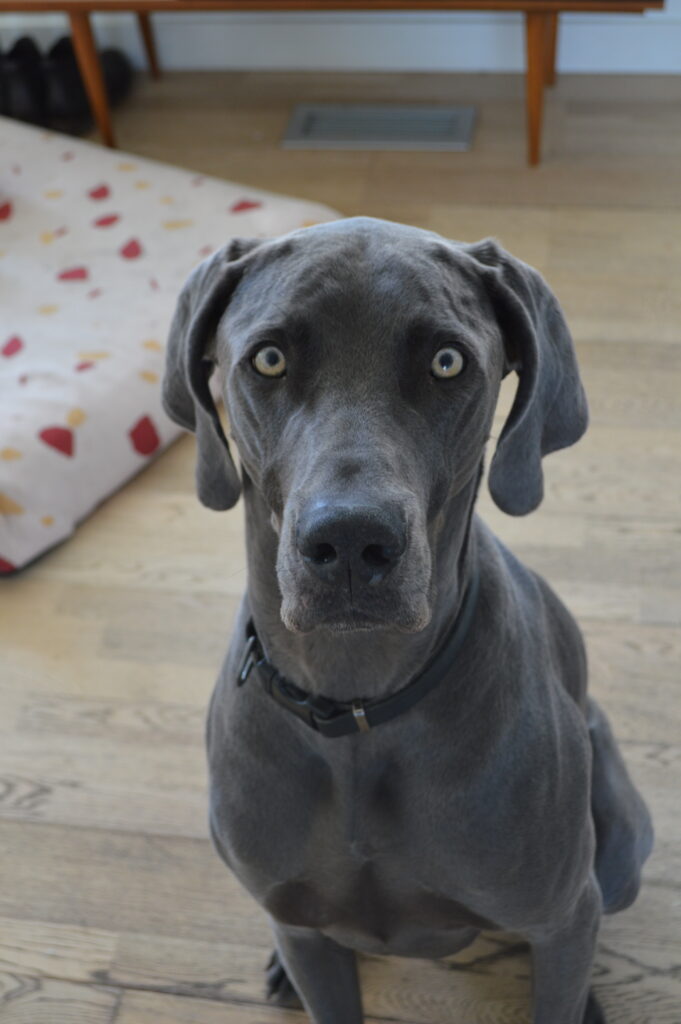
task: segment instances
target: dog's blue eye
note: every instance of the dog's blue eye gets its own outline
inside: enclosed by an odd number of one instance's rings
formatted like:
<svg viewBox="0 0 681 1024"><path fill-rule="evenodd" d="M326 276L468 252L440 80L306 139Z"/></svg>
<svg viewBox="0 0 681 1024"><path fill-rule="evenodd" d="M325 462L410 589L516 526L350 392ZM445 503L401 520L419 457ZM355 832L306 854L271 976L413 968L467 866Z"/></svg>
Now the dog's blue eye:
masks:
<svg viewBox="0 0 681 1024"><path fill-rule="evenodd" d="M277 348L273 346L265 346L256 353L252 360L252 363L257 372L265 376L274 378L284 376L286 369L286 360L284 354Z"/></svg>
<svg viewBox="0 0 681 1024"><path fill-rule="evenodd" d="M431 371L434 376L441 379L448 379L457 376L464 369L464 358L462 354L458 349L451 347L446 347L437 352L431 363Z"/></svg>

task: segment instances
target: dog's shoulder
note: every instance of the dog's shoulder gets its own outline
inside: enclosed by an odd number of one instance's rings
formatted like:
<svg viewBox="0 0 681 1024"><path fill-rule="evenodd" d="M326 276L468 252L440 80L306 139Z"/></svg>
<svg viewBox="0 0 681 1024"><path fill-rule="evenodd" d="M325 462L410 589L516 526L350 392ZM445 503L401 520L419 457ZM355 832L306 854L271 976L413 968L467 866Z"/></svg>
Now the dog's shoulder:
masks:
<svg viewBox="0 0 681 1024"><path fill-rule="evenodd" d="M574 617L546 580L537 572L525 565L489 528L483 521L476 517L476 542L482 587L483 607L491 637L497 637L497 643L510 645L539 666L552 667L572 697L581 705L585 699L587 668L585 645L580 629Z"/></svg>

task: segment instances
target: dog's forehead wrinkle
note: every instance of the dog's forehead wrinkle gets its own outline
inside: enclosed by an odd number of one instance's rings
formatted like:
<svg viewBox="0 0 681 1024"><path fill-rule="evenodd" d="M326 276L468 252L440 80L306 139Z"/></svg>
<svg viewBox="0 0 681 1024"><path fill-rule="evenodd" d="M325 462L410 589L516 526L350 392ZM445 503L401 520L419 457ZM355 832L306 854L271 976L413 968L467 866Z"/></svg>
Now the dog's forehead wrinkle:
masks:
<svg viewBox="0 0 681 1024"><path fill-rule="evenodd" d="M428 232L401 225L397 225L366 218L352 218L343 222L345 229L340 230L337 223L321 225L317 231L308 230L282 240L279 246L268 246L255 257L251 273L274 262L278 264L282 256L286 256L286 284L292 284L296 275L307 285L329 277L336 281L343 277L366 281L368 272L371 277L400 275L413 276L417 268L424 271L433 270L433 252L440 248L446 249L444 239L434 251ZM382 230L376 230L375 224L382 225ZM456 259L452 255L452 263L456 265Z"/></svg>
<svg viewBox="0 0 681 1024"><path fill-rule="evenodd" d="M291 308L306 308L310 315L330 318L361 313L367 315L373 311L395 317L404 315L405 296L411 304L432 302L434 297L433 283L415 274L413 266L400 254L391 254L379 262L367 254L331 253L311 271L302 269L300 274L292 274L282 285L283 295Z"/></svg>
<svg viewBox="0 0 681 1024"><path fill-rule="evenodd" d="M265 245L255 252L250 266L236 289L226 316L230 328L237 332L252 330L261 319L291 324L302 309L313 323L357 329L363 324L368 331L373 323L384 334L393 333L405 319L405 308L413 313L457 314L473 325L483 289L480 278L458 253L455 246L434 233L369 218L351 218L344 221L309 228Z"/></svg>

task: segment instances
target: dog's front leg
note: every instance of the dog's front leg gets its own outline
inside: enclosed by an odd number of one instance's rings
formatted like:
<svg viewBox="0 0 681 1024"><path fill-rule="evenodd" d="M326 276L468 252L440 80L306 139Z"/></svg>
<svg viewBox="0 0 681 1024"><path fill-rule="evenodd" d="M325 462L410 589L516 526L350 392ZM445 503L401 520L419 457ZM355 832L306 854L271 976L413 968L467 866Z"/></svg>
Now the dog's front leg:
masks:
<svg viewBox="0 0 681 1024"><path fill-rule="evenodd" d="M278 951L289 977L314 1024L363 1024L363 1013L355 953L312 929L282 925L273 921L272 926Z"/></svg>
<svg viewBox="0 0 681 1024"><path fill-rule="evenodd" d="M595 999L590 993L591 971L601 913L601 898L597 883L592 876L569 920L565 925L551 931L529 936L532 949L533 979L534 1024L604 1024L605 1020Z"/></svg>

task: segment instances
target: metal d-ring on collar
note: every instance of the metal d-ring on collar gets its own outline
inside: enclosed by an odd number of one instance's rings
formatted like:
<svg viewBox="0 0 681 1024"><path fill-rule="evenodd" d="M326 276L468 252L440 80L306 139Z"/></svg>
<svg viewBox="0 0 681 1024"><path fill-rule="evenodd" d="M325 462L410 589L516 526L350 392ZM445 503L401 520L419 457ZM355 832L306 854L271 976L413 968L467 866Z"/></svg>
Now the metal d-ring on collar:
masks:
<svg viewBox="0 0 681 1024"><path fill-rule="evenodd" d="M253 621L249 620L246 629L247 639L239 667L237 686L243 686L254 669L268 694L284 708L295 715L312 728L330 738L361 732L365 733L408 710L431 691L444 677L469 630L476 606L479 589L479 577L476 571L470 581L453 627L443 645L420 674L399 691L386 698L369 700L355 699L349 702L336 701L306 692L285 678L267 658L257 635Z"/></svg>

